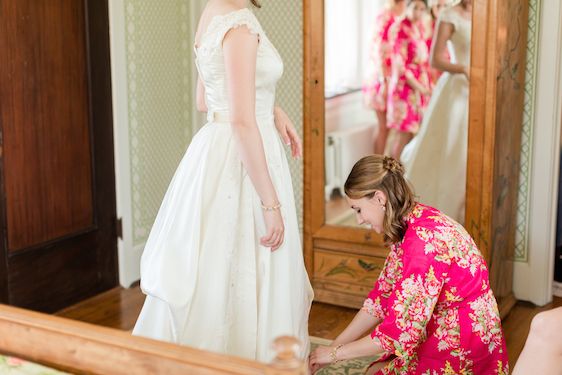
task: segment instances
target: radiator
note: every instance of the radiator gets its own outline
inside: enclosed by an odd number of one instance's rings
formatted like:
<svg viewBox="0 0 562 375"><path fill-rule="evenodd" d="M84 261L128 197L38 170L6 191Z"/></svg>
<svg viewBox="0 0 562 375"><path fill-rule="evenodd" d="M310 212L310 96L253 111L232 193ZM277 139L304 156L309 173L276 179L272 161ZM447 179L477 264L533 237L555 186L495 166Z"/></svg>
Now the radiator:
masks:
<svg viewBox="0 0 562 375"><path fill-rule="evenodd" d="M374 127L372 124L356 125L351 128L327 133L325 147L325 198L327 202L336 189L342 196L344 193L344 184L354 164L361 158L373 153L373 137Z"/></svg>

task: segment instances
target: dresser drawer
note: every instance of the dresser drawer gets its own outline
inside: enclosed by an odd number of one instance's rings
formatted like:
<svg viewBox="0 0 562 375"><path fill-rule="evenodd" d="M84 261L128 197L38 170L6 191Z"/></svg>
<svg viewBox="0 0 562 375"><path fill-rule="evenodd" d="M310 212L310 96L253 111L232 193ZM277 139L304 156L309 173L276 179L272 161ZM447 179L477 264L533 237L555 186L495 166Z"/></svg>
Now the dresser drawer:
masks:
<svg viewBox="0 0 562 375"><path fill-rule="evenodd" d="M314 256L314 268L313 285L317 295L317 299L324 302L340 304L342 301L333 301L324 296L344 293L350 299L356 302L352 303L355 308L358 301L362 301L367 295L373 287L384 265L385 258L366 256L333 251L328 251L320 249L315 249Z"/></svg>

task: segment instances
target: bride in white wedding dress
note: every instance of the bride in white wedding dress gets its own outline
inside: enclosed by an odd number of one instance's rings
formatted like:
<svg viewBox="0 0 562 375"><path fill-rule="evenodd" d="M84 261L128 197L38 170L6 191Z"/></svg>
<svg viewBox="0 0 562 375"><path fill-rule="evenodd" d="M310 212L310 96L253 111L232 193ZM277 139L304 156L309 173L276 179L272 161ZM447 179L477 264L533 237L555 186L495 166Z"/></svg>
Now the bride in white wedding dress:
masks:
<svg viewBox="0 0 562 375"><path fill-rule="evenodd" d="M196 64L199 72L198 93L198 109L206 111L208 122L194 137L170 184L146 244L141 263L141 287L147 298L132 334L263 361L270 361L273 357L272 340L281 335L290 335L301 339L303 359L308 352L308 319L313 293L304 265L290 172L283 143L290 144L294 158L301 155L300 140L291 122L283 111L275 105L275 87L284 70L282 60L245 0L209 0L201 18L196 37Z"/></svg>
<svg viewBox="0 0 562 375"><path fill-rule="evenodd" d="M457 5L443 10L438 20L437 33L434 39L431 54L431 62L433 67L445 73L438 80L420 126L420 131L412 141L406 146L401 155L401 160L405 166L406 176L415 188L415 192L421 201L442 211L460 223L464 223L468 132L468 108L470 51L472 0L463 0ZM447 61L445 51L449 40L452 47L451 62Z"/></svg>

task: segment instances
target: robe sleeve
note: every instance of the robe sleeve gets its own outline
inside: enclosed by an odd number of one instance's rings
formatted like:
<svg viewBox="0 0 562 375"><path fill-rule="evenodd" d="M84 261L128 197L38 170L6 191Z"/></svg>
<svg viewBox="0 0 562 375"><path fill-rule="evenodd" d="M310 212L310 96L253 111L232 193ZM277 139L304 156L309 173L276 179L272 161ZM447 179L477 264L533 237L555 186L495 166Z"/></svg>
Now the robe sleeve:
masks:
<svg viewBox="0 0 562 375"><path fill-rule="evenodd" d="M426 327L431 318L443 286L446 282L449 266L441 262L436 261L432 254L425 254L424 249L426 242L416 239L405 242L402 246L405 256L402 257L403 266L401 275L396 281L392 291L386 302L385 315L383 321L376 327L371 336L379 341L387 355L410 356L426 338Z"/></svg>
<svg viewBox="0 0 562 375"><path fill-rule="evenodd" d="M382 270L373 288L368 295L364 302L362 309L364 311L370 315L382 320L385 318L386 314L385 312L388 298L393 290L396 274L398 256L395 248L393 245Z"/></svg>

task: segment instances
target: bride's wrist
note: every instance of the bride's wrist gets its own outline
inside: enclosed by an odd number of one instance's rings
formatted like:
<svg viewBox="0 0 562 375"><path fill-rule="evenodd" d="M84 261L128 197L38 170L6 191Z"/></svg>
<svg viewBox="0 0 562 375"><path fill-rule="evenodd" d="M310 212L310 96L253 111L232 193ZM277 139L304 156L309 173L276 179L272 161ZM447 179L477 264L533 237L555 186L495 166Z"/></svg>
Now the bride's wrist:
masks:
<svg viewBox="0 0 562 375"><path fill-rule="evenodd" d="M279 211L281 208L281 203L277 201L278 202L276 202L272 204L264 204L262 201L261 206L262 210L267 212L274 211Z"/></svg>

